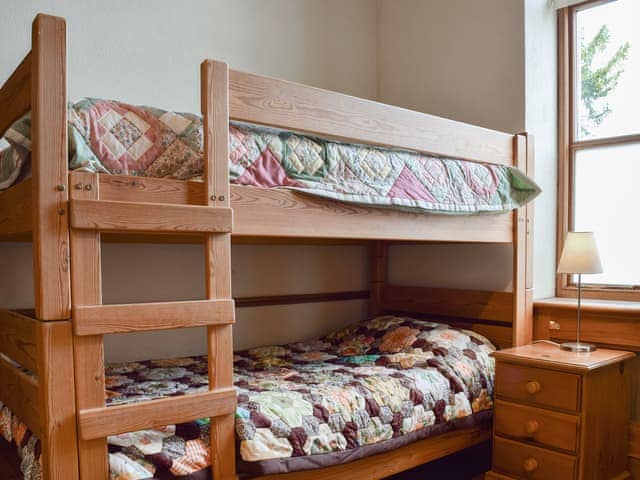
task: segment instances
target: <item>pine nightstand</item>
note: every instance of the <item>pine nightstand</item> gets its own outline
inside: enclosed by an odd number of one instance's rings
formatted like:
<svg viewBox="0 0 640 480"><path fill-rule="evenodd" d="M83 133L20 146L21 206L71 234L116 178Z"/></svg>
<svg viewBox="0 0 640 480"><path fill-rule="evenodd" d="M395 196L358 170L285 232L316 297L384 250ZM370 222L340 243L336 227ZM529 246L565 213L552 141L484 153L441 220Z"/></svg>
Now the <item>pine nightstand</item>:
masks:
<svg viewBox="0 0 640 480"><path fill-rule="evenodd" d="M634 357L633 353L604 349L585 354L568 352L548 343L538 343L495 352L496 370L493 451L493 470L485 475L487 480L529 479L534 480L607 480L628 478L627 465L628 427L630 412L629 366L625 363Z"/></svg>

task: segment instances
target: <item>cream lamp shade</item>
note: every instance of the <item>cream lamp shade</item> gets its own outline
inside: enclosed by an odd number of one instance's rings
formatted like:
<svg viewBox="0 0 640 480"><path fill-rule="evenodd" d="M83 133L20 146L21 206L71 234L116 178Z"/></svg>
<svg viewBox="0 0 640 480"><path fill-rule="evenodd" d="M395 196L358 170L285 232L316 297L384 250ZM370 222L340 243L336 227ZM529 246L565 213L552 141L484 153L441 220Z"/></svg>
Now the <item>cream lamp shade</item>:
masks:
<svg viewBox="0 0 640 480"><path fill-rule="evenodd" d="M558 273L578 273L591 274L602 273L602 267L593 232L568 232L558 266Z"/></svg>

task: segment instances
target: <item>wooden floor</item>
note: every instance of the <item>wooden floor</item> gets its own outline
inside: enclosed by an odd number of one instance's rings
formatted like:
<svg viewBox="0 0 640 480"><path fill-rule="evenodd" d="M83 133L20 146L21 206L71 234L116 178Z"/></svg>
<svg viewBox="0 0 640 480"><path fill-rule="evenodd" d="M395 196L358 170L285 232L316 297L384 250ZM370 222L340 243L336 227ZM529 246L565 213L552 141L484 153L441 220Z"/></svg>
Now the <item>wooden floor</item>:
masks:
<svg viewBox="0 0 640 480"><path fill-rule="evenodd" d="M490 469L490 442L469 449L462 454L455 454L433 462L429 464L386 479L387 480L477 480L479 474ZM17 461L15 450L6 448L4 443L0 441L0 479L5 480L22 480Z"/></svg>

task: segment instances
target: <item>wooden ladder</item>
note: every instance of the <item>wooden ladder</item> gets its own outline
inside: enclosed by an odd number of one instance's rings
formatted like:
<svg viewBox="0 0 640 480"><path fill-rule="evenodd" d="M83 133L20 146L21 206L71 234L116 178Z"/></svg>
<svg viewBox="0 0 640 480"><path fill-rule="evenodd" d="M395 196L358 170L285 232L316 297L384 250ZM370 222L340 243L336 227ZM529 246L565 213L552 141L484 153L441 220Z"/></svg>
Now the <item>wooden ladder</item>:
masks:
<svg viewBox="0 0 640 480"><path fill-rule="evenodd" d="M211 455L213 479L218 480L236 479L235 461L234 419L236 396L233 386L233 359L232 326L234 319L234 304L231 294L230 244L232 217L229 200L228 164L228 67L224 63L207 61L202 64L202 104L205 146L204 176L206 187L205 205L186 205L108 201L100 200L98 174L74 173L70 186L70 241L72 316L74 328L74 356L79 445L80 478L84 480L105 480L109 478L106 436L184 422L205 417L211 417ZM102 305L100 232L124 232L143 233L199 233L205 236L206 298L202 300L111 305ZM200 393L108 407L105 402L104 334L183 328L206 325L208 342L209 391Z"/></svg>

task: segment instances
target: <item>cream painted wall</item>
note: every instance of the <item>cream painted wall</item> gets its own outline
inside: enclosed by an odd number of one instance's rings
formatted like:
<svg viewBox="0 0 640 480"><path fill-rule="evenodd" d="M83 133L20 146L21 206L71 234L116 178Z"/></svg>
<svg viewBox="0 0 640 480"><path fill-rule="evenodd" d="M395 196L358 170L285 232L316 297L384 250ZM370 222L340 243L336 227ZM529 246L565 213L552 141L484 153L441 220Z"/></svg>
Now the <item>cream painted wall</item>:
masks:
<svg viewBox="0 0 640 480"><path fill-rule="evenodd" d="M283 0L191 1L187 9L179 2L155 0L150 10L147 2L79 0L37 1L3 0L9 4L0 20L0 44L16 47L0 49L0 78L5 78L19 61L29 40L29 23L37 10L55 13L68 18L70 39L70 92L73 99L86 95L110 97L193 112L198 110L198 64L205 56L228 61L232 67L307 83L435 114L510 132L528 130L536 135L537 153L536 177L545 191L537 202L535 226L535 296L550 296L553 284L555 209L555 25L544 0ZM365 251L360 247L233 247L234 290L236 295L359 289L366 286ZM137 246L109 245L105 248L105 302L202 297L202 252L197 246ZM508 290L511 286L511 250L502 246L395 246L391 252L391 281L432 286ZM364 301L240 310L235 334L237 348L310 337L365 315ZM183 354L205 349L201 329L178 332L107 339L110 360ZM22 267L31 260L28 245L0 245L0 257L9 275L0 275L0 305L31 306L30 273Z"/></svg>
<svg viewBox="0 0 640 480"><path fill-rule="evenodd" d="M525 45L526 61L525 96L526 130L534 135L535 147L535 178L542 189L541 195L536 199L534 229L534 294L537 299L555 295L555 275L556 259L555 255L557 196L557 47L556 12L549 0L525 0Z"/></svg>
<svg viewBox="0 0 640 480"><path fill-rule="evenodd" d="M127 0L3 0L3 14L0 19L0 78L7 78L30 46L30 24L37 11L66 17L69 31L69 82L71 99L87 96L110 98L182 111L199 111L199 63L207 57L226 61L234 68L278 77L374 99L376 92L376 2L369 0L193 0L186 2L159 0L134 2ZM366 288L363 247L259 247L233 246L234 294L254 295L360 289ZM202 249L196 246L105 245L104 252L105 303L133 301L202 298L204 282ZM321 305L241 309L235 331L236 348L312 337L364 317L366 309L362 300ZM107 359L114 361L205 352L205 340L201 328L173 332L129 335L106 339ZM18 307L33 306L31 272L23 267L32 261L29 244L4 244L0 246L0 305Z"/></svg>
<svg viewBox="0 0 640 480"><path fill-rule="evenodd" d="M378 99L383 102L508 132L524 132L525 120L524 81L524 6L521 0L386 0L378 0ZM473 246L452 244L426 248L411 246L393 247L391 256L395 261L390 271L390 280L400 283L414 283L419 280L424 286L507 290L511 288L511 246ZM416 270L398 265L419 265L424 275L416 279Z"/></svg>

